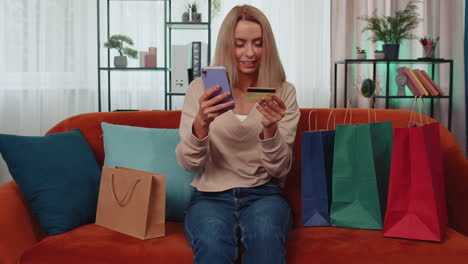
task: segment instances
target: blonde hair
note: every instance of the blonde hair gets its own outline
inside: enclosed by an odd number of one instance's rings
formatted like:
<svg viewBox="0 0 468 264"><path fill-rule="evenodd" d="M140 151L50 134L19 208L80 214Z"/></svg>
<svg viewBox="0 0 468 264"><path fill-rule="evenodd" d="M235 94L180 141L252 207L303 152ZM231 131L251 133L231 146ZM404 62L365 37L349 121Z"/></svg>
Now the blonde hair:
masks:
<svg viewBox="0 0 468 264"><path fill-rule="evenodd" d="M242 20L251 21L260 25L262 30L262 38L263 48L257 80L257 86L262 87L280 88L286 79L284 69L280 60L271 26L265 15L258 9L249 5L241 5L233 8L226 16L221 26L218 36L215 54L212 65L223 66L227 69L232 87L236 87L238 80L238 72L235 58L233 52L234 46L234 34L237 23Z"/></svg>

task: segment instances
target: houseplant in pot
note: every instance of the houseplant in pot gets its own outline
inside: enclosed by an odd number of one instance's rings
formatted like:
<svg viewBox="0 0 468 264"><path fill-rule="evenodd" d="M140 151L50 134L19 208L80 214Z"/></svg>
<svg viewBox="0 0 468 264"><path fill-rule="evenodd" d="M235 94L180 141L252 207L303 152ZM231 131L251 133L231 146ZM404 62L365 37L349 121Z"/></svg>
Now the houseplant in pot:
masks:
<svg viewBox="0 0 468 264"><path fill-rule="evenodd" d="M385 55L383 51L384 50L376 49L374 52L375 59L380 59L380 60L385 58Z"/></svg>
<svg viewBox="0 0 468 264"><path fill-rule="evenodd" d="M191 18L192 22L199 23L201 23L201 13L198 13L198 4L195 2L194 1L191 5Z"/></svg>
<svg viewBox="0 0 468 264"><path fill-rule="evenodd" d="M367 53L366 55L366 50L359 48L361 47L356 47L356 59L366 59Z"/></svg>
<svg viewBox="0 0 468 264"><path fill-rule="evenodd" d="M190 18L191 4L187 4L186 9L187 10L183 13L182 18L182 22L186 23L189 22L190 22Z"/></svg>
<svg viewBox="0 0 468 264"><path fill-rule="evenodd" d="M400 43L405 39L413 39L417 37L411 33L422 20L417 13L417 0L410 0L403 10L397 10L393 16L377 16L375 10L373 16L362 16L358 18L368 23L362 30L363 32L368 30L372 32L371 41L375 42L379 41L383 42L383 50L385 55L385 59L390 60L394 60L398 59L399 49Z"/></svg>
<svg viewBox="0 0 468 264"><path fill-rule="evenodd" d="M127 67L128 62L127 61L127 55L132 58L137 59L138 57L138 53L137 51L132 49L127 46L124 46L124 42L125 43L129 45L134 45L133 41L130 37L123 35L112 35L107 42L103 43L105 47L111 49L116 49L119 53L120 56L115 56L114 59L114 66L117 68L123 68Z"/></svg>

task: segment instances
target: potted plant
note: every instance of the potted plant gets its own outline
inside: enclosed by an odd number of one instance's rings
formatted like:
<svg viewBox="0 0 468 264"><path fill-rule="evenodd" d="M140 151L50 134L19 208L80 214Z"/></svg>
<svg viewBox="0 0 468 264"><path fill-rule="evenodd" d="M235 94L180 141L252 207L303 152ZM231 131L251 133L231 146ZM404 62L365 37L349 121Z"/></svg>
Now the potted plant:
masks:
<svg viewBox="0 0 468 264"><path fill-rule="evenodd" d="M367 16L362 16L358 18L368 23L362 30L363 32L369 30L374 34L370 39L374 42L381 41L384 43L383 48L385 55L385 59L390 60L398 59L399 50L399 46L402 40L407 39L412 39L416 38L415 35L411 34L411 31L415 29L422 20L416 11L417 9L416 3L419 2L416 0L410 0L403 10L397 10L393 16L380 16L375 15L371 17Z"/></svg>
<svg viewBox="0 0 468 264"><path fill-rule="evenodd" d="M211 5L211 19L213 20L221 11L221 0L212 0Z"/></svg>
<svg viewBox="0 0 468 264"><path fill-rule="evenodd" d="M198 13L198 4L195 2L194 1L191 5L191 18L192 22L200 23L201 21L201 13Z"/></svg>
<svg viewBox="0 0 468 264"><path fill-rule="evenodd" d="M356 56L357 54L356 58L359 59L366 59L366 50L360 49L360 47L356 47Z"/></svg>
<svg viewBox="0 0 468 264"><path fill-rule="evenodd" d="M379 49L377 49L374 51L375 59L376 59L380 60L385 58L384 53L384 51Z"/></svg>
<svg viewBox="0 0 468 264"><path fill-rule="evenodd" d="M119 52L120 56L115 56L114 59L114 66L117 68L123 68L127 67L127 57L124 55L127 55L132 58L137 59L138 57L138 52L126 46L124 46L124 42L125 43L129 45L133 45L134 44L131 38L127 36L123 35L112 35L107 42L103 43L105 47L111 49L115 49Z"/></svg>
<svg viewBox="0 0 468 264"><path fill-rule="evenodd" d="M190 3L187 3L186 7L186 11L183 13L182 18L182 22L186 23L190 21L190 17L191 5Z"/></svg>

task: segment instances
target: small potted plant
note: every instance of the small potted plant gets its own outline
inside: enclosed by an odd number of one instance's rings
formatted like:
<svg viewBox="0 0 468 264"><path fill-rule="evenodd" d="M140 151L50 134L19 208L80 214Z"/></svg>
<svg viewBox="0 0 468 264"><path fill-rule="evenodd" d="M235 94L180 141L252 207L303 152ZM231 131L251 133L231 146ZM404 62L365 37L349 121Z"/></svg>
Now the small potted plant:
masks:
<svg viewBox="0 0 468 264"><path fill-rule="evenodd" d="M127 59L126 55L127 55L132 58L137 59L138 57L138 52L126 46L124 46L124 42L125 43L129 45L133 45L133 41L130 37L123 35L112 35L107 42L103 43L105 47L111 49L115 49L119 52L120 56L115 56L114 59L114 66L117 68L123 68L127 67Z"/></svg>
<svg viewBox="0 0 468 264"><path fill-rule="evenodd" d="M385 54L384 54L383 50L377 49L374 51L375 59L380 60L384 59L385 58Z"/></svg>
<svg viewBox="0 0 468 264"><path fill-rule="evenodd" d="M367 24L362 30L362 32L369 30L373 33L370 39L374 42L380 41L383 42L383 50L385 54L385 59L392 60L398 59L400 43L405 39L413 39L417 37L411 33L422 20L417 12L417 5L416 7L417 0L410 0L403 10L397 10L393 16L382 16L380 17L374 14L373 16L362 16L357 19L364 20Z"/></svg>
<svg viewBox="0 0 468 264"><path fill-rule="evenodd" d="M187 3L186 7L186 11L183 13L182 18L182 22L186 23L190 21L190 17L191 5L190 3Z"/></svg>
<svg viewBox="0 0 468 264"><path fill-rule="evenodd" d="M356 47L356 58L359 59L366 59L367 53L366 55L366 50L362 49L359 48L361 47Z"/></svg>
<svg viewBox="0 0 468 264"><path fill-rule="evenodd" d="M192 22L199 23L201 23L201 13L198 13L198 4L195 2L194 1L191 5L191 18Z"/></svg>

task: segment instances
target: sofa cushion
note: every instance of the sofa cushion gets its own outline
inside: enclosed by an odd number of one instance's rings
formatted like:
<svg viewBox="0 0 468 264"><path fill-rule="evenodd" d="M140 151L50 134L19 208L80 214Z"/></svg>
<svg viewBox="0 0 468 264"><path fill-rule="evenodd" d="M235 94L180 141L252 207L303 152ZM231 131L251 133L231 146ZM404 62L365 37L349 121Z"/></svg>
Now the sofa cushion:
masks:
<svg viewBox="0 0 468 264"><path fill-rule="evenodd" d="M186 171L180 167L176 159L175 149L180 140L178 129L162 129L138 127L121 125L116 125L103 122L102 125L104 141L105 160L104 165L109 167L120 166L162 174L166 176L166 220L171 221L183 222L184 216L184 211L189 202L193 188L190 184L195 174Z"/></svg>
<svg viewBox="0 0 468 264"><path fill-rule="evenodd" d="M408 263L414 264L447 263L468 263L468 238L461 234L449 228L442 243L390 238L383 237L382 231L331 227L307 227L294 229L289 235L287 246L288 264L303 263L348 263L373 264L377 263L381 264Z"/></svg>
<svg viewBox="0 0 468 264"><path fill-rule="evenodd" d="M179 223L166 222L166 236L147 240L142 240L113 231L93 224L83 226L69 232L56 236L46 238L25 252L21 257L19 263L29 264L36 263L59 264L65 263L69 264L98 263L102 264L155 263L193 263L193 255L190 245L184 236L183 225Z"/></svg>
<svg viewBox="0 0 468 264"><path fill-rule="evenodd" d="M44 136L30 136L0 135L0 152L7 164L10 172L29 204L32 211L37 217L44 231L51 235L60 234L81 225L93 222L95 217L98 191L100 178L100 168L91 149L79 130L75 129L68 132Z"/></svg>

